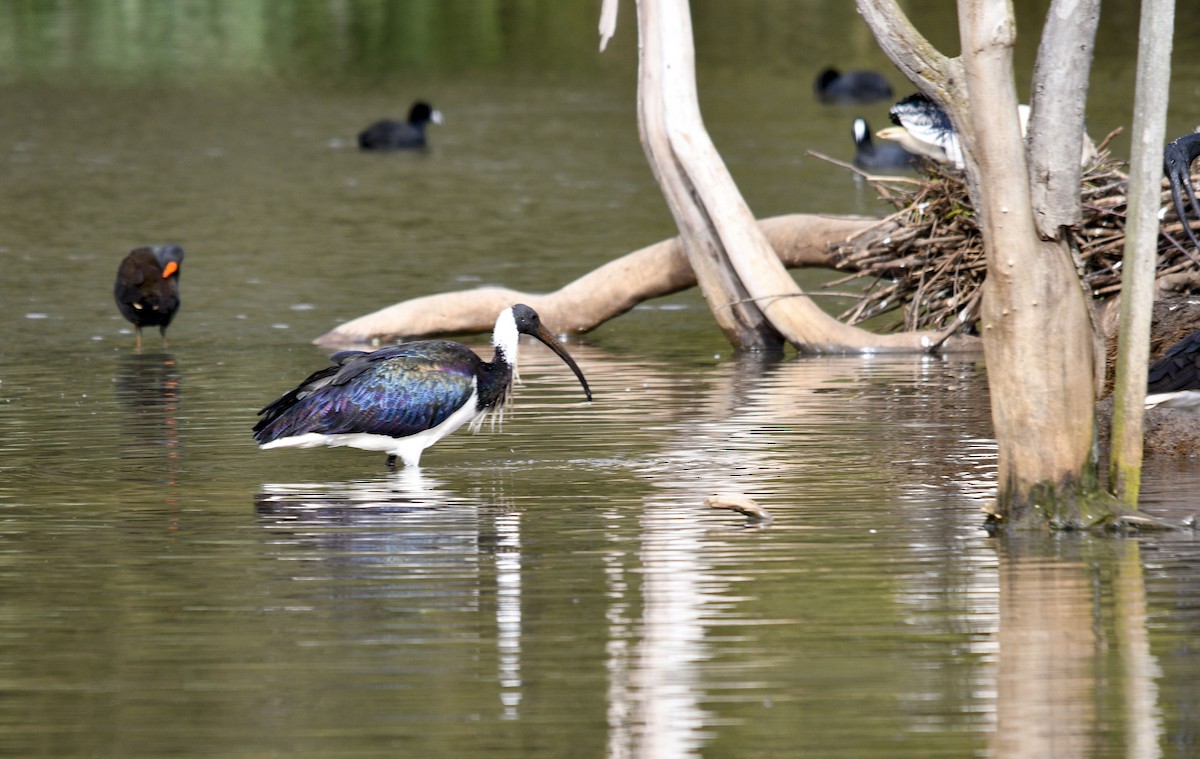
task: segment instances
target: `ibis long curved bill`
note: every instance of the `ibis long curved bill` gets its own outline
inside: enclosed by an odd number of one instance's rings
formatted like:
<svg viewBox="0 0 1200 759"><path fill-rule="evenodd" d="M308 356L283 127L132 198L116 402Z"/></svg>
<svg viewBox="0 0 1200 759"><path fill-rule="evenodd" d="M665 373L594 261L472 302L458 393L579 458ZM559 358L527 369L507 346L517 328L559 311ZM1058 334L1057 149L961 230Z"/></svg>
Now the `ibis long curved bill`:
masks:
<svg viewBox="0 0 1200 759"><path fill-rule="evenodd" d="M553 334L549 332L538 320L536 325L525 332L543 343L559 356L572 370L578 379L584 391L588 401L592 401L592 395L588 384L580 368Z"/></svg>
<svg viewBox="0 0 1200 759"><path fill-rule="evenodd" d="M331 357L332 364L311 374L307 379L259 412L260 417L253 434L262 449L289 447L346 446L388 453L388 465L393 467L398 456L409 466L418 466L422 451L467 423L476 431L488 414L499 414L512 392L520 334L530 334L553 350L573 370L590 402L592 394L581 369L528 305L519 304L500 312L493 334L494 359L487 363L465 345L447 340L428 340L405 343L371 352L345 350Z"/></svg>

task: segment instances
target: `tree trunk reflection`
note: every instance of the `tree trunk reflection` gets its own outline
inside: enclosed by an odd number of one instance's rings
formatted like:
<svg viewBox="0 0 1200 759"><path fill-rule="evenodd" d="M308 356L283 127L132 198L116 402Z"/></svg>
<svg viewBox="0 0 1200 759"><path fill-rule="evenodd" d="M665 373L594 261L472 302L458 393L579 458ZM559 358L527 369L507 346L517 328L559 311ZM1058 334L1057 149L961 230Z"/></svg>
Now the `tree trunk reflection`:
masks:
<svg viewBox="0 0 1200 759"><path fill-rule="evenodd" d="M992 750L999 757L1037 756L1090 757L1100 748L1099 735L1125 734L1128 756L1157 757L1161 728L1156 715L1158 665L1151 654L1145 622L1145 592L1137 543L1117 544L1116 576L1110 580L1096 575L1089 553L1114 547L1060 538L1056 540L1041 538L1007 541L999 548L1000 617L996 704L997 724ZM1108 590L1113 594L1112 621L1105 621L1102 600ZM1121 682L1124 688L1115 693L1106 691L1107 682Z"/></svg>

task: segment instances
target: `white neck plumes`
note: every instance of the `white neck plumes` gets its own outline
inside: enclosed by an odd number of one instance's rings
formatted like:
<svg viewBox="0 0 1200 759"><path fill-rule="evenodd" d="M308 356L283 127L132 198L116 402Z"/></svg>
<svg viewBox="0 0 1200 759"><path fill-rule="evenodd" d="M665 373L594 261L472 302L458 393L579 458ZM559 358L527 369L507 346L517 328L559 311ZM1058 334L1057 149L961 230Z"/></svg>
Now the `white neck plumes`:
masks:
<svg viewBox="0 0 1200 759"><path fill-rule="evenodd" d="M493 344L500 352L504 361L510 365L513 373L514 382L517 378L518 349L520 337L511 307L501 312L497 319L493 334Z"/></svg>
<svg viewBox="0 0 1200 759"><path fill-rule="evenodd" d="M502 399L488 412L478 414L470 422L471 433L478 432L485 418L489 418L493 429L502 422L504 413L511 404L513 387L519 380L517 365L518 347L520 339L512 309L508 307L499 314L494 328L492 341L495 348L499 351L500 359L509 365L513 381L505 387Z"/></svg>

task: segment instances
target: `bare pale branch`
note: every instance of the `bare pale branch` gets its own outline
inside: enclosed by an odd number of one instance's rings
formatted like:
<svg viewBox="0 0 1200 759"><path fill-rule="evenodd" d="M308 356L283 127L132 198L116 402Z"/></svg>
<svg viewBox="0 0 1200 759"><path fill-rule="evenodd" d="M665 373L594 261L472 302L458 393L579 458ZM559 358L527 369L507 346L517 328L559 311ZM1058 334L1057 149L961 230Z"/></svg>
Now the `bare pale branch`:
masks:
<svg viewBox="0 0 1200 759"><path fill-rule="evenodd" d="M614 36L616 28L618 9L618 0L604 0L602 5L599 26L600 43L599 48L602 53L604 51L609 40Z"/></svg>
<svg viewBox="0 0 1200 759"><path fill-rule="evenodd" d="M1063 226L1078 226L1082 218L1079 191L1082 168L1080 158L1085 142L1085 110L1091 64L1100 12L1100 0L1055 0L1050 7L1044 27L1034 70L1031 100L1032 109L1028 130L1031 194L1039 234L1048 239L1058 238Z"/></svg>

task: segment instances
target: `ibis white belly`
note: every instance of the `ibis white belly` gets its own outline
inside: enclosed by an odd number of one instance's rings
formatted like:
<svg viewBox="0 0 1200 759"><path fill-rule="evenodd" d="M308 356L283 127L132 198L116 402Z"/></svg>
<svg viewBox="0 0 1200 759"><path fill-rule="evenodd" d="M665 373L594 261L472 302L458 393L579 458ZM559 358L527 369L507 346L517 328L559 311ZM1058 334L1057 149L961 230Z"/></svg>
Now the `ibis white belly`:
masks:
<svg viewBox="0 0 1200 759"><path fill-rule="evenodd" d="M473 391L469 399L439 425L405 437L399 437L370 433L306 433L282 438L260 445L263 450L278 448L308 448L324 446L333 447L352 447L364 450L383 452L400 457L406 466L418 466L422 451L487 411L477 411L477 392Z"/></svg>

